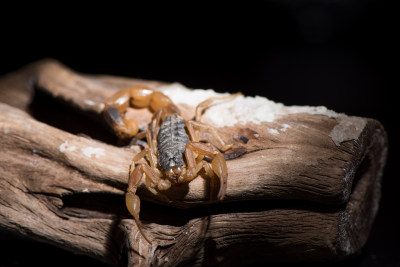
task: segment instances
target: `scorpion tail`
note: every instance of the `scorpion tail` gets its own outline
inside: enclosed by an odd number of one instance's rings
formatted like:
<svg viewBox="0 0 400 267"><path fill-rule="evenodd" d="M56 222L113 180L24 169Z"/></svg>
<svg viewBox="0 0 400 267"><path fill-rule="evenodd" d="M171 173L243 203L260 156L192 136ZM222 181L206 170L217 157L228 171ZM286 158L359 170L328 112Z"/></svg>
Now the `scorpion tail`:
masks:
<svg viewBox="0 0 400 267"><path fill-rule="evenodd" d="M150 241L143 232L142 229L143 227L139 219L140 205L140 201L139 197L135 194L131 192L127 192L125 196L126 204L128 210L134 218L134 219L139 231L145 240L150 244L152 243Z"/></svg>

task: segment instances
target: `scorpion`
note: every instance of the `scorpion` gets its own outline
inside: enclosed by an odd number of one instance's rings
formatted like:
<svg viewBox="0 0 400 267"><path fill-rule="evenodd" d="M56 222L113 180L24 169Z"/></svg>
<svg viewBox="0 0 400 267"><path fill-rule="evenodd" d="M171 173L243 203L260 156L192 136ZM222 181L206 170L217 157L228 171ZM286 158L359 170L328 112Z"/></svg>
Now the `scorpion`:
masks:
<svg viewBox="0 0 400 267"><path fill-rule="evenodd" d="M148 190L154 194L158 194L155 188L159 190L167 190L174 184L190 182L198 176L199 172L203 169L208 177L213 178L214 174L219 178L220 186L217 196L218 200L223 200L227 187L228 169L223 154L211 143L200 142L199 135L200 129L208 129L221 145L223 151L230 149L233 145L227 145L212 127L199 121L202 113L217 100L224 100L236 97L241 93L230 95L210 98L197 105L195 109L195 117L191 120L186 120L182 117L181 112L168 96L159 91L141 86L135 86L119 91L106 100L103 113L108 124L120 139L132 139L132 145L138 140L146 138L147 147L133 157L129 170L128 186L125 195L125 200L128 211L132 215L141 234L147 242L151 243L142 230L142 226L139 219L140 207L140 200L136 193L137 188L143 179ZM139 132L138 123L134 120L124 117L128 107L137 108L149 108L153 115L147 130ZM146 156L148 160L143 163L137 163Z"/></svg>

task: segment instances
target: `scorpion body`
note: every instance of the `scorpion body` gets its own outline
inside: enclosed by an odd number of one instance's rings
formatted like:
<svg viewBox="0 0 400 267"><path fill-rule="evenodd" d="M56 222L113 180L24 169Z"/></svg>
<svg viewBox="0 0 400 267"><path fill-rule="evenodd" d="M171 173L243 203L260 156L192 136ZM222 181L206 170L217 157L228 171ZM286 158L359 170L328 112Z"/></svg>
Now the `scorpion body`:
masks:
<svg viewBox="0 0 400 267"><path fill-rule="evenodd" d="M162 171L165 171L171 168L176 167L182 167L185 165L183 156L187 145L189 141L189 138L186 132L186 125L185 121L181 116L176 113L173 113L165 118L160 128L157 139L158 145L158 150L159 164Z"/></svg>
<svg viewBox="0 0 400 267"><path fill-rule="evenodd" d="M160 92L144 87L132 87L117 92L105 102L104 113L107 122L118 136L125 139L134 137L134 140L146 138L147 147L134 157L129 169L128 187L125 195L127 208L134 218L139 230L144 238L150 243L142 231L139 219L140 205L140 199L135 193L143 178L150 192L158 195L158 190L167 190L174 184L188 182L196 178L203 168L207 178L217 177L221 183L217 198L221 200L224 198L227 186L228 171L223 154L214 146L209 143L199 142L199 129L209 130L219 142L224 151L232 147L230 145L226 145L213 128L200 122L201 113L206 109L216 100L221 100L233 98L240 94L211 98L203 101L196 107L194 120L184 120L180 114L180 110L173 103L169 97ZM141 108L149 108L154 114L147 130L140 132L136 121L125 117L125 112L128 107ZM143 158L147 158L147 162L139 163ZM206 157L210 161L205 161Z"/></svg>

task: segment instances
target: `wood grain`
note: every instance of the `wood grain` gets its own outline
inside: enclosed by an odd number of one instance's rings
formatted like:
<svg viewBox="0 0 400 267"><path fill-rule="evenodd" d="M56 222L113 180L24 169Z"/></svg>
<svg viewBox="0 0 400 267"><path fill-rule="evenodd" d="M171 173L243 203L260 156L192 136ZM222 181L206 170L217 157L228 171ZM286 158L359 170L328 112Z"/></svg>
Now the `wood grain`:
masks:
<svg viewBox="0 0 400 267"><path fill-rule="evenodd" d="M143 202L141 218L145 225L145 233L153 240L151 246L144 241L124 207L124 193L131 159L140 147L120 147L98 140L68 132L68 126L55 127L37 120L35 109L38 96L44 93L50 102L58 103L56 109L69 108L76 124L85 116L94 122L91 131L107 133L101 115L103 100L117 90L132 85L142 84L156 89L164 83L106 76L91 76L75 73L56 61L46 59L0 79L0 110L0 225L4 227L78 253L85 254L113 264L142 265L154 264L163 266L217 264L223 265L269 261L338 260L358 253L366 241L378 208L381 178L387 151L386 133L380 123L374 120L343 115L338 118L331 118L323 115L297 114L283 116L271 123L239 125L217 129L226 141L247 148L247 153L241 157L228 161L229 178L226 197L222 203L215 202L218 183L200 177L187 184L175 187L158 196L150 194L142 184L137 191ZM250 138L246 144L234 136L250 129L258 134L258 138ZM131 110L131 115L146 122L151 114L146 110ZM331 136L338 130L345 135L341 143ZM277 135L269 129L279 129L283 124L291 126ZM353 126L360 122L363 127L355 131ZM212 137L206 134L202 137L212 142ZM181 105L182 109L190 112L190 108ZM56 117L57 124L65 119Z"/></svg>

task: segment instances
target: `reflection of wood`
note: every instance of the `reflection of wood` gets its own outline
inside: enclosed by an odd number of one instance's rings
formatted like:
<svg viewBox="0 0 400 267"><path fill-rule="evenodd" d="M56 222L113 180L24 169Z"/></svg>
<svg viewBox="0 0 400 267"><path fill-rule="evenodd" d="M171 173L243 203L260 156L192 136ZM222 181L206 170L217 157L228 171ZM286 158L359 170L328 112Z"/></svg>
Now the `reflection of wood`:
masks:
<svg viewBox="0 0 400 267"><path fill-rule="evenodd" d="M54 61L43 61L0 79L0 101L8 104L0 104L0 222L1 226L78 253L86 254L113 264L120 261L133 265L138 262L145 266L150 263L174 266L178 264L248 263L273 260L284 261L340 259L358 252L366 241L377 210L380 193L380 180L387 150L386 135L381 125L374 120L343 116L338 120L321 115L297 114L284 116L273 122L260 125L249 125L219 129L225 139L247 148L248 153L242 157L228 161L229 177L227 195L222 203L211 203L210 182L199 177L189 184L175 187L166 193L169 200L149 194L142 184L138 191L143 201L141 217L146 235L154 242L148 245L138 233L136 226L124 207L124 192L130 160L139 148L121 148L92 139L72 134L38 121L29 115L35 113L29 105L34 87L100 122L101 102L115 90L134 84L144 84L156 88L162 83L112 77L78 75ZM249 128L259 133L259 138L250 139L246 145L233 136ZM336 145L331 134L336 126L347 135ZM273 135L267 130L283 124L291 125L284 133ZM149 119L148 110L131 111L136 118ZM351 129L360 120L363 128L354 133ZM99 122L97 127L96 131L103 131Z"/></svg>

